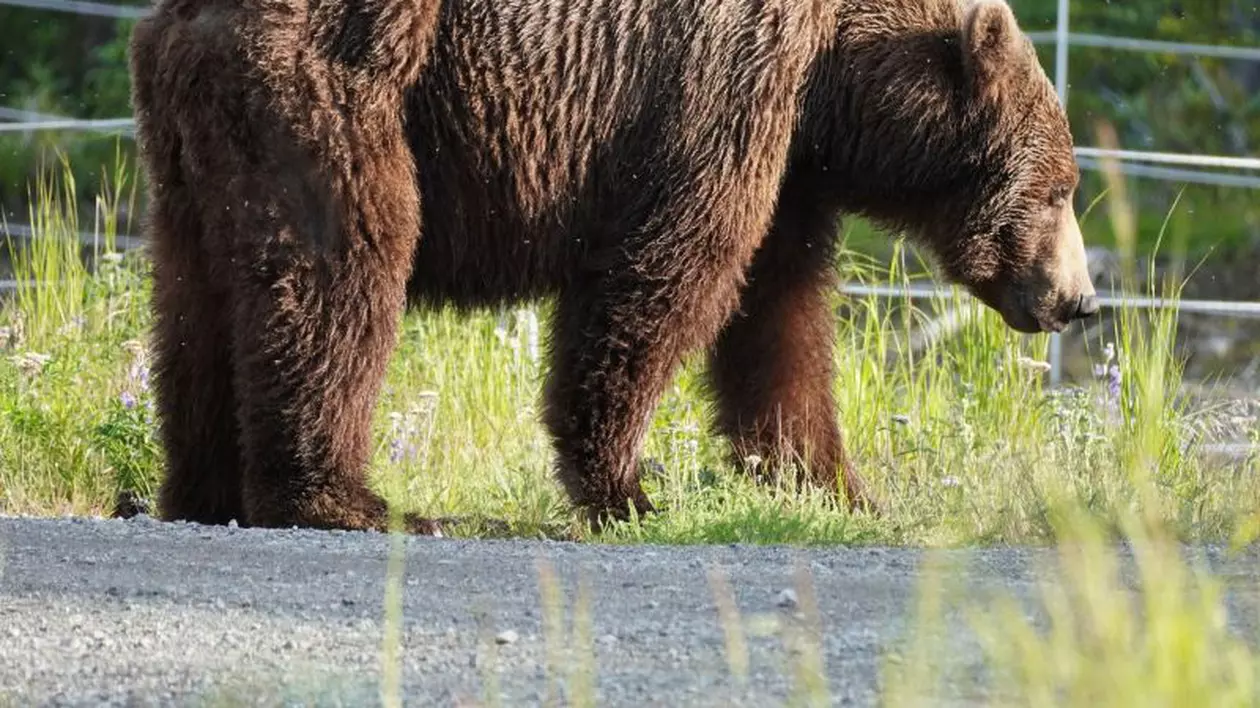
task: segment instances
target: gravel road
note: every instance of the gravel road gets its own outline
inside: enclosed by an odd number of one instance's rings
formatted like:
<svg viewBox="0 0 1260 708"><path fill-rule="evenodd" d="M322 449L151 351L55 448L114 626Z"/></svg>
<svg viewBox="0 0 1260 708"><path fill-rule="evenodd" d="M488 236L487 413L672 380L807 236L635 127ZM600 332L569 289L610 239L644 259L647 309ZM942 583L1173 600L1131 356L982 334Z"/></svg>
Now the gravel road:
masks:
<svg viewBox="0 0 1260 708"><path fill-rule="evenodd" d="M814 628L821 639L826 695L832 705L876 704L884 655L900 643L913 609L921 553L902 549L864 548L803 551L776 547L621 547L528 541L405 540L400 585L387 584L392 539L382 534L260 530L159 523L151 520L25 519L0 517L0 705L384 705L381 687L394 685L394 671L382 673L382 646L396 636L401 703L414 706L541 705L558 692L569 705L582 696L582 674L571 672L586 657L594 665L595 705L771 706L788 704L811 660L773 629ZM995 549L953 554L961 564L951 576L969 586L969 597L990 589L1034 599L1050 552L1036 549ZM1258 555L1227 560L1211 549L1202 555L1231 581L1231 623L1249 633L1256 625ZM554 568L561 591L563 626L554 632L540 594L540 558ZM743 685L732 679L724 626L745 629L749 677ZM955 627L949 634L949 659L976 670L983 655L968 633ZM963 705L991 698L970 681L954 680L943 687L936 705ZM740 619L724 625L711 579L715 567L728 581ZM580 577L589 582L590 629L583 635L573 621ZM402 626L385 618L391 587L401 588ZM797 568L807 569L818 613L812 614L809 590L795 584ZM566 659L549 672L549 638Z"/></svg>

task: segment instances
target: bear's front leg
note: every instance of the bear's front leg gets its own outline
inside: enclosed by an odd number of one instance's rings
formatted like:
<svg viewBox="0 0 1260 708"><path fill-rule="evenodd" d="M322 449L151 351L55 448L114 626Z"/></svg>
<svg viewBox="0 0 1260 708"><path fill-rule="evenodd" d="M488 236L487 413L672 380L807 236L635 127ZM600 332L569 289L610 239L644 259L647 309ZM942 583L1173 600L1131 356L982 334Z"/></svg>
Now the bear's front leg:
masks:
<svg viewBox="0 0 1260 708"><path fill-rule="evenodd" d="M742 214L691 214L666 207L655 220L662 232L644 234L633 242L604 248L590 259L607 265L582 269L590 276L572 281L559 299L554 324L549 374L545 392L544 421L558 453L558 476L573 503L585 509L597 529L610 519L627 520L632 506L638 514L655 510L641 487L637 469L640 449L657 402L687 353L709 346L736 303L743 271L763 234L755 207ZM704 213L710 202L698 198L688 204ZM681 229L678 224L696 225L694 232Z"/></svg>
<svg viewBox="0 0 1260 708"><path fill-rule="evenodd" d="M832 392L835 325L830 297L836 286L833 261L837 214L821 206L822 200L797 198L788 185L770 234L754 259L739 308L718 337L710 359L710 379L718 399L718 426L733 443L736 466L761 470L796 469L798 481L836 491L841 484L851 508L871 508L867 486L845 454Z"/></svg>

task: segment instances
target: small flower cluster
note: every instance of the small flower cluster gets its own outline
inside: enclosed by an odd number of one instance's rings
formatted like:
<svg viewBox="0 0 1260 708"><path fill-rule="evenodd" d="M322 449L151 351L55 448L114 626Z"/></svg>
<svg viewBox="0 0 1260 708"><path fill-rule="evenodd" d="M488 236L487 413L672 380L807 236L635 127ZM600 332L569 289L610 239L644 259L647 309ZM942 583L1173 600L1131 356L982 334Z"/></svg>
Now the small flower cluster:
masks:
<svg viewBox="0 0 1260 708"><path fill-rule="evenodd" d="M10 362L26 377L31 378L37 376L51 359L51 355L30 351L15 354L9 357Z"/></svg>
<svg viewBox="0 0 1260 708"><path fill-rule="evenodd" d="M137 340L129 340L123 343L122 347L132 355L123 389L119 395L119 399L123 406L128 409L136 408L142 398L147 407L151 410L153 406L152 399L148 395L150 370L148 360L148 353L144 343Z"/></svg>
<svg viewBox="0 0 1260 708"><path fill-rule="evenodd" d="M1116 356L1114 343L1107 343L1104 348L1104 359L1102 363L1095 364L1093 368L1094 376L1098 379L1106 382L1106 401L1108 406L1112 408L1118 407L1122 389L1122 371ZM1113 358L1117 361L1112 363Z"/></svg>
<svg viewBox="0 0 1260 708"><path fill-rule="evenodd" d="M419 458L421 427L423 421L431 420L436 408L438 394L434 392L421 392L420 397L421 401L405 413L396 411L389 413L391 426L389 440L389 459L394 465L414 461Z"/></svg>
<svg viewBox="0 0 1260 708"><path fill-rule="evenodd" d="M12 324L0 327L0 348L7 349L20 349L25 342L24 322L19 318L15 318Z"/></svg>
<svg viewBox="0 0 1260 708"><path fill-rule="evenodd" d="M76 315L64 323L57 331L58 336L70 336L81 332L86 326L86 318L81 315Z"/></svg>
<svg viewBox="0 0 1260 708"><path fill-rule="evenodd" d="M418 432L418 427L413 414L406 414L399 412L391 412L389 416L391 423L389 450L389 458L392 463L397 464L416 459L418 453L416 439Z"/></svg>

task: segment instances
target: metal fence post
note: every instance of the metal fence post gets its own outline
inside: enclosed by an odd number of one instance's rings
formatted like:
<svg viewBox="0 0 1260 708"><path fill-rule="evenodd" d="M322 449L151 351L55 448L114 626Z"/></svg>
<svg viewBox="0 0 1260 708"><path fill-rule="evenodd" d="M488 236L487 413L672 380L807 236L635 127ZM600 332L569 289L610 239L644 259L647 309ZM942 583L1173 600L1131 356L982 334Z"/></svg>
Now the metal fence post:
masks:
<svg viewBox="0 0 1260 708"><path fill-rule="evenodd" d="M1058 0L1056 28L1056 46L1055 79L1056 91L1060 101L1066 111L1067 105L1068 75L1067 67L1069 39L1069 0ZM1051 333L1049 343L1050 385L1055 388L1062 382L1062 341L1059 333Z"/></svg>

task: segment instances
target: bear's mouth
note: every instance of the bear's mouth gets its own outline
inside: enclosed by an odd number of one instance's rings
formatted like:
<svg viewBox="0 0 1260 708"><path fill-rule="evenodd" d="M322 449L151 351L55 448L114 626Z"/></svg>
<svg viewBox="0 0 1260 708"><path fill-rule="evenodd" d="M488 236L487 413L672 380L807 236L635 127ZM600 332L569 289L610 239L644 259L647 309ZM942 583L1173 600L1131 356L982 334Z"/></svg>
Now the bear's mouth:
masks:
<svg viewBox="0 0 1260 708"><path fill-rule="evenodd" d="M1069 318L1058 315L1057 310L1063 308L1053 308L1039 307L1036 298L1031 297L1027 288L1016 285L1009 285L998 289L974 288L973 293L989 307L1000 315L1007 326L1018 332L1026 334L1051 333L1063 332L1071 322Z"/></svg>
<svg viewBox="0 0 1260 708"><path fill-rule="evenodd" d="M1066 330L1075 320L1090 316L1096 308L1087 314L1081 311L1086 296L1067 297L1060 295L1050 298L1036 298L1026 287L1011 288L996 309L1010 328L1025 334L1048 333L1060 333Z"/></svg>
<svg viewBox="0 0 1260 708"><path fill-rule="evenodd" d="M997 309L999 313L1008 326L1019 332L1027 334L1034 334L1044 332L1059 332L1066 327L1066 323L1061 324L1038 315L1022 307Z"/></svg>
<svg viewBox="0 0 1260 708"><path fill-rule="evenodd" d="M1050 320L1040 317L1035 317L1041 331L1056 333L1061 332L1067 328L1068 324L1067 320L1056 319Z"/></svg>

